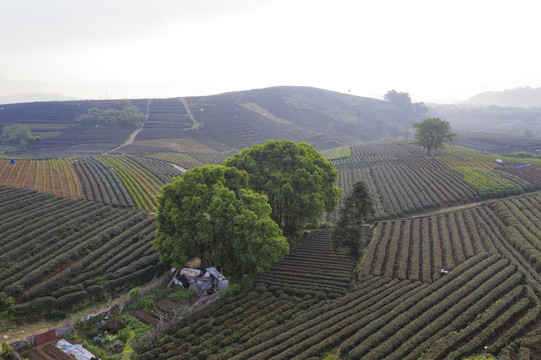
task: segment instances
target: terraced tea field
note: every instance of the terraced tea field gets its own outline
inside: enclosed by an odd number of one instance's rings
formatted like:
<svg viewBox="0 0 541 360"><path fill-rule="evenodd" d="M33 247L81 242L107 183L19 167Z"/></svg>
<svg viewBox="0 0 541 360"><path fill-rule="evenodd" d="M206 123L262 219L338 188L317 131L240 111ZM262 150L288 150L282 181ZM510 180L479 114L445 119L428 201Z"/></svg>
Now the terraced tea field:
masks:
<svg viewBox="0 0 541 360"><path fill-rule="evenodd" d="M130 284L135 284L155 275L159 268L158 257L152 246L156 225L154 219L148 217L146 213L114 208L93 202L72 200L28 190L0 186L0 250L0 291L18 300L11 310L14 314L27 316L45 311L64 310L98 297L105 291L116 292Z"/></svg>

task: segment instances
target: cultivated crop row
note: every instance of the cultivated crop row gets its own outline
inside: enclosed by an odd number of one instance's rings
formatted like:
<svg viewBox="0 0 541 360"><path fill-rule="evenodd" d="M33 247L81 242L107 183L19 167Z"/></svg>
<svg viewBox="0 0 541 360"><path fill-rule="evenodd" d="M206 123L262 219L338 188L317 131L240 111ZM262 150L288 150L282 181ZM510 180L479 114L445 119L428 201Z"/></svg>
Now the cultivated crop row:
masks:
<svg viewBox="0 0 541 360"><path fill-rule="evenodd" d="M368 184L376 204L375 218L399 217L437 207L448 206L490 198L520 194L525 191L530 191L541 185L541 165L533 164L527 167L519 168L508 162L501 166L496 166L495 155L489 155L458 147L449 147L442 151L437 152L430 158L426 156L426 151L417 145L402 143L390 143L386 144L370 144L351 146L351 156L332 160L333 164L340 172L338 184L344 191L342 197L346 196L353 183L360 180ZM337 214L328 214L329 219L333 219Z"/></svg>
<svg viewBox="0 0 541 360"><path fill-rule="evenodd" d="M537 189L541 189L541 164L532 164L526 167L519 167L515 164L504 164L504 165L495 169L499 172L502 172L513 175L520 178L525 180L532 184Z"/></svg>
<svg viewBox="0 0 541 360"><path fill-rule="evenodd" d="M86 199L113 205L121 206L132 207L133 203L129 194L126 188L113 170L102 162L94 158L81 158L74 163L74 167L78 174L82 184L83 193Z"/></svg>
<svg viewBox="0 0 541 360"><path fill-rule="evenodd" d="M205 152L198 152L196 153L189 153L192 157L198 160L204 164L217 164L217 165L221 164L229 157L233 156L235 154L231 152L217 152L213 153Z"/></svg>
<svg viewBox="0 0 541 360"><path fill-rule="evenodd" d="M145 156L146 158L155 159L168 163L175 164L185 169L192 169L197 167L205 166L202 162L196 159L189 154L185 153L177 153L169 152L165 153L164 152L151 154Z"/></svg>
<svg viewBox="0 0 541 360"><path fill-rule="evenodd" d="M528 260L529 263L534 266L537 271L541 273L541 224L539 220L541 217L541 196L537 195L523 197L519 197L512 199L495 202L490 205L491 209L497 214L505 226L502 230L507 241Z"/></svg>
<svg viewBox="0 0 541 360"><path fill-rule="evenodd" d="M156 196L161 193L161 189L164 184L158 178L137 163L126 156L117 156L113 157L100 157L98 159L114 170L117 175L128 191L137 209L144 210L151 212L154 211L156 204Z"/></svg>
<svg viewBox="0 0 541 360"><path fill-rule="evenodd" d="M166 335L138 348L141 359L152 359L159 355L164 359L185 359L205 357L210 360L243 359L304 359L323 358L330 350L339 349L339 354L350 359L417 359L437 340L448 334L459 334L466 329L472 335L442 344L436 349L442 353L433 355L432 359L442 359L451 354L454 359L474 353L487 345L497 351L505 346L504 339L510 341L526 331L538 317L540 308L536 296L524 283L523 275L507 260L497 255L489 255L485 253L470 258L459 265L452 272L430 284L373 276L366 276L353 291L333 302L324 301L324 294L306 294L302 298L289 295L281 290L273 290L260 284L255 287L255 291L247 292L220 304L196 319L190 319L168 330ZM469 325L484 331L469 331Z"/></svg>
<svg viewBox="0 0 541 360"><path fill-rule="evenodd" d="M143 359L152 359L156 354L165 352L172 356L188 359L192 356L205 356L221 353L220 359L230 359L234 353L227 350L232 349L236 352L258 343L257 339L270 339L277 336L283 332L283 325L290 328L309 320L308 311L313 308L318 314L323 314L327 311L320 306L325 303L327 298L335 298L351 285L354 265L348 257L345 249L341 248L335 253L330 240L330 231L314 231L284 259L263 276L257 278L252 291L248 291L215 306L197 319L190 319L169 330L169 335L163 340L150 345L141 350ZM375 295L377 286L390 281L389 279L373 279L374 285L360 293L371 292ZM240 348L236 344L246 344ZM197 334L196 338L190 335Z"/></svg>
<svg viewBox="0 0 541 360"><path fill-rule="evenodd" d="M149 159L141 156L130 156L130 159L137 163L157 177L161 182L166 183L170 182L176 177L182 175L182 172L178 168L171 164L163 161L158 161L153 159Z"/></svg>
<svg viewBox="0 0 541 360"><path fill-rule="evenodd" d="M458 167L464 167L485 169L490 170L497 166L496 159L499 157L493 154L488 154L458 146L446 146L444 150L445 155L437 156L437 159L441 161L451 168Z"/></svg>
<svg viewBox="0 0 541 360"><path fill-rule="evenodd" d="M280 262L276 264L268 271L258 277L256 284L263 284L272 288L285 289L289 291L300 290L306 290L318 292L322 291L327 293L342 294L348 289L352 282L354 263L348 256L347 249L340 247L334 252L330 230L314 231L300 245L296 247Z"/></svg>
<svg viewBox="0 0 541 360"><path fill-rule="evenodd" d="M529 195L437 215L379 223L365 262L365 274L361 282L344 296L330 302L332 292L326 292L326 262L333 263L331 254L315 263L306 262L302 257L288 258L274 266L271 271L257 279L252 290L220 304L201 317L189 319L168 331L166 335L140 348L141 358L187 359L204 357L210 360L229 359L305 359L322 358L331 353L350 359L461 359L482 352L486 346L493 355L510 351L508 344L522 338L523 353L535 351L536 325L541 318L540 277L531 264L504 235L507 228L514 227L518 232L538 234L541 203L538 195ZM325 237L312 233L302 252L317 258L318 249L324 249ZM303 287L312 281L303 268L303 262L316 275L319 271L320 290ZM279 270L281 275L273 278L274 283L263 282ZM452 270L442 276L440 269ZM534 254L530 247L524 254Z"/></svg>
<svg viewBox="0 0 541 360"><path fill-rule="evenodd" d="M476 191L481 199L500 197L519 194L523 191L523 188L519 185L495 173L485 169L477 169L466 167L456 167L452 170L462 175L464 181Z"/></svg>
<svg viewBox="0 0 541 360"><path fill-rule="evenodd" d="M192 122L188 115L184 106L179 98L170 98L168 99L153 99L150 104L149 111L149 116L143 127L148 130L153 129L166 129L175 131L182 131L182 129L192 127Z"/></svg>
<svg viewBox="0 0 541 360"><path fill-rule="evenodd" d="M0 187L0 206L2 213L0 224L0 291L16 299L16 304L9 310L14 314L24 316L64 309L99 296L105 292L114 292L130 283L136 283L154 275L158 265L158 257L152 246L156 223L144 213L108 207L101 204L84 201L76 201L25 190L14 191L7 187Z"/></svg>
<svg viewBox="0 0 541 360"><path fill-rule="evenodd" d="M463 182L460 175L447 169L413 170L405 165L380 166L340 169L337 185L344 190L343 198L355 182L362 181L369 186L376 206L374 214L376 218L383 218L391 216L401 216L436 207L455 205L469 201L476 201L478 197L477 193Z"/></svg>
<svg viewBox="0 0 541 360"><path fill-rule="evenodd" d="M343 147L331 148L333 149L324 150L321 152L325 159L327 160L331 160L343 158L347 158L351 156L351 146L341 146Z"/></svg>
<svg viewBox="0 0 541 360"><path fill-rule="evenodd" d="M379 223L370 246L363 273L375 275L388 276L395 278L426 281L430 282L438 279L442 276L441 269L452 269L466 259L483 252L497 253L494 235L487 233L486 228L482 221L481 213L488 209L482 207L445 214L411 219L383 222Z"/></svg>
<svg viewBox="0 0 541 360"><path fill-rule="evenodd" d="M394 154L398 156L403 155L417 155L422 157L426 156L426 151L420 147L409 143L383 143L379 144L368 144L356 145L351 147L351 155L354 157L361 157L374 155L387 154ZM439 155L439 152L434 153Z"/></svg>
<svg viewBox="0 0 541 360"><path fill-rule="evenodd" d="M395 154L389 153L383 153L381 154L365 156L354 156L343 158L336 159L332 160L333 164L336 168L340 170L342 169L366 167L380 165L385 165L400 164L400 160Z"/></svg>
<svg viewBox="0 0 541 360"><path fill-rule="evenodd" d="M19 159L0 159L0 185L13 186L36 190L60 196L77 199L82 196L79 180L73 168L74 159L51 159L45 160L41 159L37 160Z"/></svg>

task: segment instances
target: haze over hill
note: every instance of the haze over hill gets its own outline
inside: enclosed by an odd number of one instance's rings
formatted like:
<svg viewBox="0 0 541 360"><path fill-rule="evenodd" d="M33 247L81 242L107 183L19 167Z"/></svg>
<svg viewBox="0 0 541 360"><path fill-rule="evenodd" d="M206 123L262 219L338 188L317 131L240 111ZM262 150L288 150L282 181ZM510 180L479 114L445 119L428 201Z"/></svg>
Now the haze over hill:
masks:
<svg viewBox="0 0 541 360"><path fill-rule="evenodd" d="M493 105L504 107L541 107L541 87L537 88L525 87L518 87L520 88L508 89L501 91L490 91L478 94L466 100L467 104L488 106Z"/></svg>

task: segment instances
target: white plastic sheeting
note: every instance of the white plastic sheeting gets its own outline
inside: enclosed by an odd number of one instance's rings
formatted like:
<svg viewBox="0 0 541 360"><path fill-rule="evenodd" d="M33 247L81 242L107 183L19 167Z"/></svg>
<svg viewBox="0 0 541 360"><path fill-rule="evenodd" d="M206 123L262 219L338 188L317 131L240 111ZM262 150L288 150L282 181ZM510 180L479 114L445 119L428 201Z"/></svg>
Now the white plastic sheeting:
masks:
<svg viewBox="0 0 541 360"><path fill-rule="evenodd" d="M62 339L57 342L56 346L64 352L75 356L77 360L89 360L93 358L98 358L84 348L81 344L72 344L65 340Z"/></svg>

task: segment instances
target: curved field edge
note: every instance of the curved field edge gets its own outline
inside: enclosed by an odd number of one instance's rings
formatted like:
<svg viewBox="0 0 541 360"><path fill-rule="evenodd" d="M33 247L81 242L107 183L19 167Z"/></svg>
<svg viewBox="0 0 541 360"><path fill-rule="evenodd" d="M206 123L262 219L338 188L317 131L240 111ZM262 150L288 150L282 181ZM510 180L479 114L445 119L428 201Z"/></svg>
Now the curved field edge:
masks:
<svg viewBox="0 0 541 360"><path fill-rule="evenodd" d="M391 142L354 145L349 147L349 153L342 148L333 149L326 151L327 157L339 171L339 177L336 185L343 189L342 200L356 181L363 181L368 185L375 202L374 219L405 217L432 209L454 206L475 202L481 199L489 199L515 195L541 189L541 167L538 163L538 159L530 159L503 157L503 164L499 166L496 160L501 156L494 154L486 154L474 150L453 146L447 147L430 158L426 157L426 151L420 147L406 142ZM326 214L325 220L332 221L337 217L336 213Z"/></svg>
<svg viewBox="0 0 541 360"><path fill-rule="evenodd" d="M342 296L331 286L339 283L338 264L334 272L322 269L327 261L332 264L333 251L329 252L326 261L316 260L303 269L303 253L310 259L312 250L323 249L330 233L326 230L312 232L304 245L294 249L291 260L285 259L255 281L254 286L243 294L226 300L200 316L188 319L168 330L164 336L138 348L140 359L151 359L158 354L165 359L181 359L193 357L212 359L299 359L322 358L329 354L351 359L459 359L483 352L487 346L494 355L514 350L507 344L533 338L539 330L541 310L540 276L536 270L537 261L526 256L532 248L521 249L511 241L509 227L517 227L517 233L511 232L518 244L519 232L526 242L535 239L527 234L538 229L540 193L491 202L487 204L437 215L377 223L363 268L364 277ZM309 287L310 278L305 275L306 269L319 274L316 287ZM451 271L442 276L441 268ZM291 267L293 258L298 267ZM335 280L325 284L327 277Z"/></svg>
<svg viewBox="0 0 541 360"><path fill-rule="evenodd" d="M158 257L152 246L156 225L154 219L148 217L146 213L106 206L98 203L65 199L32 191L1 186L0 191L0 211L2 215L0 222L0 291L14 298L16 302L9 312L19 316L29 316L55 310L66 311L74 306L83 305L108 294L115 294L131 285L142 282L155 275L160 268Z"/></svg>

